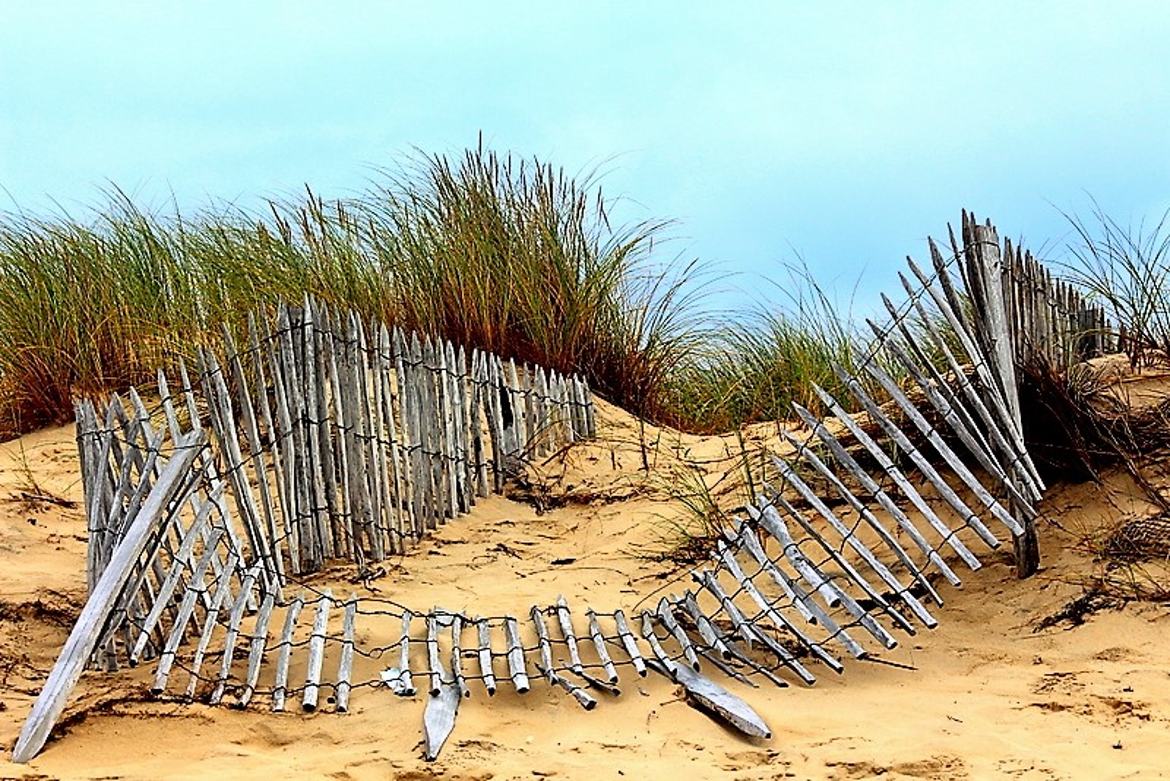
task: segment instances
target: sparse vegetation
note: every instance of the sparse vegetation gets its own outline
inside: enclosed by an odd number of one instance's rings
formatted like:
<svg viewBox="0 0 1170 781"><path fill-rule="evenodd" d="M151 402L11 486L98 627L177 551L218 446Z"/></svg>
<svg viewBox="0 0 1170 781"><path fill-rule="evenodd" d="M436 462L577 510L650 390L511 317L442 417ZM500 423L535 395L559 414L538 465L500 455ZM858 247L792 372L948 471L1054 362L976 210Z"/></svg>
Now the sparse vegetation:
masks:
<svg viewBox="0 0 1170 781"><path fill-rule="evenodd" d="M1069 246L1070 259L1065 265L1070 281L1087 292L1105 306L1109 317L1122 336L1122 346L1135 366L1170 356L1170 210L1153 224L1124 225L1108 215L1094 202L1090 218L1065 214L1078 240Z"/></svg>
<svg viewBox="0 0 1170 781"><path fill-rule="evenodd" d="M867 353L870 342L856 330L849 315L803 266L788 266L786 284L776 286L776 301L760 304L755 311L745 317L715 329L705 347L675 375L686 419L700 423L708 431L729 431L745 423L770 420L785 420L792 417L792 401L818 411L822 406L813 389L815 383L842 399L848 398L831 367L835 363L851 371Z"/></svg>

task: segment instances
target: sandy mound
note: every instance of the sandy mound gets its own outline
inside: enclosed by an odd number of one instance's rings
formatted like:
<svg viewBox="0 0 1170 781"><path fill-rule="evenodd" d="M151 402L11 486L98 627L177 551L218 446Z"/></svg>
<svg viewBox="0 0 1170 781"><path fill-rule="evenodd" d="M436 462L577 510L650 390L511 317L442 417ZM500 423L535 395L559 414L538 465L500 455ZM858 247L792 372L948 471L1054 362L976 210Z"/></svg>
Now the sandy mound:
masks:
<svg viewBox="0 0 1170 781"><path fill-rule="evenodd" d="M1031 582L1015 580L1009 552L984 555L985 569L966 575L964 590L945 589L940 629L907 639L884 659L899 666L854 661L840 678L825 672L815 688L727 685L754 705L774 729L774 740L753 744L722 728L684 703L675 688L659 677L627 681L625 694L586 714L561 693L542 686L523 698L502 690L488 706L479 692L462 706L455 731L439 762L429 766L420 760L422 703L371 690L355 691L351 714L271 715L262 705L246 711L150 702L144 693L150 669L84 677L53 740L30 766L14 766L5 758L84 598L85 540L72 427L63 427L0 445L0 741L0 776L161 778L207 777L354 778L808 778L1152 778L1163 770L1170 737L1170 668L1164 656L1169 615L1163 605L1109 603L1073 629L1066 620L1037 632L1038 623L1067 607L1099 565L1078 542L1127 518L1154 514L1123 474L1110 474L1104 486L1053 486L1045 502L1041 534L1044 568ZM575 604L629 605L671 585L678 572L652 558L670 543L671 524L681 516L666 487L695 462L715 494L730 493L740 449L738 437L689 437L640 425L612 407L601 405L601 438L541 464L508 498L491 497L368 583L378 594L414 606L509 608L566 594ZM338 569L320 579L337 591L367 593ZM744 432L748 447L778 440L774 427L758 426Z"/></svg>

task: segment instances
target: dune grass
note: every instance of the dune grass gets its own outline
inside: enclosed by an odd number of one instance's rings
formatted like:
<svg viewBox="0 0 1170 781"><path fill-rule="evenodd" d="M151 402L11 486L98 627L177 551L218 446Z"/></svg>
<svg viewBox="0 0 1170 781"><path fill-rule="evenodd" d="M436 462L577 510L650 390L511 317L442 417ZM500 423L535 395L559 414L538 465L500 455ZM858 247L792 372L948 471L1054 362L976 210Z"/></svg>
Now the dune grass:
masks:
<svg viewBox="0 0 1170 781"><path fill-rule="evenodd" d="M851 313L852 301L843 307L816 279L805 264L785 266L785 282L775 284L772 299L760 302L752 311L717 325L708 335L704 348L675 376L687 419L700 422L711 431L728 431L750 422L791 419L793 401L815 411L824 411L813 387L818 384L849 406L850 396L833 370L834 363L853 373L859 362L869 356L871 341L858 330Z"/></svg>
<svg viewBox="0 0 1170 781"><path fill-rule="evenodd" d="M665 378L688 354L694 330L685 324L695 303L696 264L658 263L654 253L667 224L648 222L612 229L605 200L592 178L577 180L548 165L495 154L480 147L458 158L419 156L403 169L386 173L360 197L328 202L309 192L296 201L270 202L262 215L225 207L206 210L194 216L143 211L119 190L110 191L106 203L81 219L64 213L46 219L13 212L0 217L0 416L8 430L23 430L70 416L73 396L143 381L171 353L188 351L196 336L217 332L221 323L237 329L249 312L283 298L297 300L306 292L365 314L564 371L582 371L601 394L650 418L666 419Z"/></svg>
<svg viewBox="0 0 1170 781"><path fill-rule="evenodd" d="M1122 346L1135 366L1170 355L1170 211L1164 212L1156 222L1124 225L1108 215L1095 202L1088 217L1066 213L1065 217L1072 227L1076 238L1068 247L1069 259L1063 264L1068 280L1104 306L1113 326L1123 333Z"/></svg>
<svg viewBox="0 0 1170 781"><path fill-rule="evenodd" d="M308 294L380 319L567 372L581 372L602 396L652 421L692 431L723 431L745 422L787 417L792 399L816 407L811 382L835 387L830 359L849 366L861 343L828 297L801 271L789 299L764 306L756 316L718 323L706 310L711 268L664 255L671 225L667 220L610 225L611 206L593 175L575 177L549 164L492 152L481 145L456 156L417 154L400 167L383 171L360 195L328 201L308 190L298 198L268 202L259 213L217 204L194 214L143 209L124 193L111 188L100 205L82 215L33 216L15 210L0 216L0 432L14 433L70 418L73 398L151 380L154 369L225 326L238 332L250 312Z"/></svg>

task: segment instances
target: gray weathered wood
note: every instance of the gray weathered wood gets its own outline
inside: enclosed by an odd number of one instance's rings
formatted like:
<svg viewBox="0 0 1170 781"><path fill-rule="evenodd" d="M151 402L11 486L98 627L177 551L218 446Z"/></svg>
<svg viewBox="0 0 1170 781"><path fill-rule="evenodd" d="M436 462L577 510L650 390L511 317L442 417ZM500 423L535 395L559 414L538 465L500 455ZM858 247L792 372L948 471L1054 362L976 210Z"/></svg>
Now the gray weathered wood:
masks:
<svg viewBox="0 0 1170 781"><path fill-rule="evenodd" d="M309 643L309 652L305 686L302 699L302 709L307 712L315 711L318 706L320 683L324 659L325 645L329 614L333 601L331 590L326 589L319 598Z"/></svg>
<svg viewBox="0 0 1170 781"><path fill-rule="evenodd" d="M351 681L354 651L356 614L357 610L357 595L352 593L345 605L343 624L342 642L339 663L335 706L338 713L347 713L349 709L349 700L352 687Z"/></svg>
<svg viewBox="0 0 1170 781"><path fill-rule="evenodd" d="M756 738L769 739L772 735L771 730L763 719L743 700L699 673L674 663L668 663L661 672L679 682L684 688L689 698L703 710L712 714L744 734Z"/></svg>
<svg viewBox="0 0 1170 781"><path fill-rule="evenodd" d="M641 634L651 648L652 653L655 659L664 664L673 662L662 646L654 628L654 623L653 614L648 611L643 611L641 615Z"/></svg>
<svg viewBox="0 0 1170 781"><path fill-rule="evenodd" d="M798 415L829 448L835 458L894 520L945 577L954 585L961 586L961 581L937 551L926 539L906 514L878 483L856 460L832 433L803 406L794 403L794 408ZM950 536L951 547L972 570L976 570L982 565L958 538L952 535L935 515L936 529L945 536Z"/></svg>
<svg viewBox="0 0 1170 781"><path fill-rule="evenodd" d="M463 617L458 614L451 616L452 660L452 671L456 685L462 697L470 697L470 690L467 684L463 673L462 658L463 647L462 642L462 634L464 626Z"/></svg>
<svg viewBox="0 0 1170 781"><path fill-rule="evenodd" d="M722 540L717 545L717 554L721 562L743 591L755 602L763 617L767 618L778 630L785 631L793 636L816 657L836 672L843 672L843 667L839 661L824 649L822 645L814 641L772 606L771 602L761 593L753 581L744 572L732 552ZM862 648L847 635L842 641L846 648L857 658L863 658L865 654Z"/></svg>
<svg viewBox="0 0 1170 781"><path fill-rule="evenodd" d="M696 670L702 669L694 645L674 616L670 601L663 597L658 602L656 608L657 616L664 627L675 639L678 643L687 662Z"/></svg>
<svg viewBox="0 0 1170 781"><path fill-rule="evenodd" d="M545 668L538 663L537 668L549 679L551 685L561 688L570 695L587 711L591 710L596 707L597 700L581 687L557 673L550 668Z"/></svg>
<svg viewBox="0 0 1170 781"><path fill-rule="evenodd" d="M571 669L580 676L584 671L579 652L579 647L572 623L572 617L571 612L563 595L558 597L556 607L556 613L559 625L570 657Z"/></svg>
<svg viewBox="0 0 1170 781"><path fill-rule="evenodd" d="M216 591L204 622L204 627L190 663L190 675L185 695L188 700L193 699L198 687L202 662L218 624L218 615L231 596L229 585L232 576L239 563L239 553L233 549L228 555L220 577L217 582Z"/></svg>
<svg viewBox="0 0 1170 781"><path fill-rule="evenodd" d="M248 665L244 687L237 698L237 706L243 708L249 704L255 693L261 668L267 648L268 640L268 629L275 600L275 594L267 593L262 600L253 631L248 660Z"/></svg>
<svg viewBox="0 0 1170 781"><path fill-rule="evenodd" d="M425 749L424 756L427 761L434 761L438 756L444 744L454 727L461 698L459 691L450 674L441 666L438 670L440 681L438 690L430 693L424 712L424 731Z"/></svg>
<svg viewBox="0 0 1170 781"><path fill-rule="evenodd" d="M289 667L293 646L293 638L295 629L304 604L304 596L302 591L293 599L287 608L281 635L272 699L272 709L276 712L282 712L285 708Z"/></svg>
<svg viewBox="0 0 1170 781"><path fill-rule="evenodd" d="M484 686L489 696L495 695L496 690L496 682L492 662L491 635L491 627L487 620L480 619L475 622L476 627L478 650L478 663Z"/></svg>
<svg viewBox="0 0 1170 781"><path fill-rule="evenodd" d="M556 684L551 647L547 626L542 611L535 605L530 608L530 615L537 634L540 659L539 667L546 676L550 685Z"/></svg>
<svg viewBox="0 0 1170 781"><path fill-rule="evenodd" d="M13 750L13 762L26 763L39 753L97 643L100 631L152 533L156 530L195 457L197 450L205 441L201 432L193 432L177 443L178 450L169 462L117 547L74 626L23 727Z"/></svg>
<svg viewBox="0 0 1170 781"><path fill-rule="evenodd" d="M606 641L595 613L591 609L587 611L590 635L608 681L616 685L619 681L618 673L607 648Z"/></svg>
<svg viewBox="0 0 1170 781"><path fill-rule="evenodd" d="M898 646L895 638L847 593L832 581L825 578L799 548L778 511L765 496L757 496L757 506L748 505L747 509L760 526L778 541L785 555L809 585L823 595L826 591L833 596L833 602L826 602L830 608L840 604L864 628L888 650Z"/></svg>
<svg viewBox="0 0 1170 781"><path fill-rule="evenodd" d="M442 675L443 669L440 658L438 643L438 619L436 614L437 608L433 608L426 618L426 648L428 660L429 676L429 693L432 698L437 696L441 693L443 682Z"/></svg>
<svg viewBox="0 0 1170 781"><path fill-rule="evenodd" d="M507 653L507 660L510 677L517 692L521 694L527 693L530 689L530 683L527 673L524 651L521 642L518 623L514 617L507 616L504 623L505 635L508 648Z"/></svg>
<svg viewBox="0 0 1170 781"><path fill-rule="evenodd" d="M637 640L630 627L623 610L619 609L614 612L615 624L624 649L638 675L643 677L647 676L647 669L637 644Z"/></svg>
<svg viewBox="0 0 1170 781"><path fill-rule="evenodd" d="M184 594L177 619L173 624L169 635L157 662L155 679L150 692L157 696L165 691L169 676L179 646L183 639L186 627L194 613L198 597L203 590L204 578L223 533L223 529L216 529L198 562L190 580L190 585ZM221 570L221 577L231 577L231 570Z"/></svg>
<svg viewBox="0 0 1170 781"><path fill-rule="evenodd" d="M248 596L251 591L253 581L257 579L261 564L258 562L250 568L235 602L229 614L229 620L226 633L220 667L215 684L209 696L208 703L212 705L218 704L221 700L225 691L227 681L230 675L241 622L248 603Z"/></svg>
<svg viewBox="0 0 1170 781"><path fill-rule="evenodd" d="M857 535L853 533L804 481L787 462L773 455L772 461L788 484L794 487L797 491L809 504L841 537L843 542L850 547L894 594L928 627L937 626L937 621L911 593L908 586L904 585ZM871 597L880 596L865 579L859 576L854 578L862 588L869 592ZM848 570L852 576L857 570ZM879 604L884 600L879 599Z"/></svg>
<svg viewBox="0 0 1170 781"><path fill-rule="evenodd" d="M814 684L816 679L791 652L767 633L758 629L746 618L720 584L716 576L709 571L692 571L692 578L718 601L738 635L746 641L757 641L768 649L786 666L808 685Z"/></svg>

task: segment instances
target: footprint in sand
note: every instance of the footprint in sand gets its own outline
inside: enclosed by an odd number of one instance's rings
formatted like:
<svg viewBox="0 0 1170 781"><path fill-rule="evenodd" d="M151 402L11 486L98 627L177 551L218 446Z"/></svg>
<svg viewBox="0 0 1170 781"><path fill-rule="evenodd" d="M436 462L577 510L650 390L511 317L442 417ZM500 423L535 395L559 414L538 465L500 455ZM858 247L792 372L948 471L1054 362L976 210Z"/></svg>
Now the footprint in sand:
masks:
<svg viewBox="0 0 1170 781"><path fill-rule="evenodd" d="M949 755L936 755L922 759L884 765L872 762L853 762L829 763L829 767L839 768L830 778L851 781L879 777L895 779L900 778L929 779L933 781L966 781L970 776L967 767L961 758Z"/></svg>
<svg viewBox="0 0 1170 781"><path fill-rule="evenodd" d="M750 770L766 766L779 766L787 767L790 763L781 758L780 752L773 750L745 750L747 751L728 752L725 756L725 760L718 765L721 769L729 771Z"/></svg>
<svg viewBox="0 0 1170 781"><path fill-rule="evenodd" d="M1103 650L1094 655L1094 659L1102 661L1115 662L1127 662L1136 661L1143 657L1129 648L1119 647L1111 647Z"/></svg>

